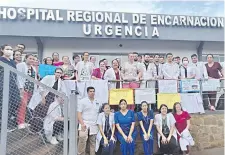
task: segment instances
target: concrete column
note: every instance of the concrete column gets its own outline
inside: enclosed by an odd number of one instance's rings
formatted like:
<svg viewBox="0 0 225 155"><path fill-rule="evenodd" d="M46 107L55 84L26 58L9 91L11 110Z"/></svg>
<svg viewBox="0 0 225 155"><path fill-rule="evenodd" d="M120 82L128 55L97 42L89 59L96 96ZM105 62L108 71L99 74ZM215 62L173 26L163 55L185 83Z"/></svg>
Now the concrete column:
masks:
<svg viewBox="0 0 225 155"><path fill-rule="evenodd" d="M203 47L205 42L204 41L200 41L199 46L198 44L197 50L198 60L201 61L202 61L202 55Z"/></svg>
<svg viewBox="0 0 225 155"><path fill-rule="evenodd" d="M42 63L43 59L43 49L44 51L43 43L40 37L35 37L36 43L37 43L38 51L38 58L41 63Z"/></svg>

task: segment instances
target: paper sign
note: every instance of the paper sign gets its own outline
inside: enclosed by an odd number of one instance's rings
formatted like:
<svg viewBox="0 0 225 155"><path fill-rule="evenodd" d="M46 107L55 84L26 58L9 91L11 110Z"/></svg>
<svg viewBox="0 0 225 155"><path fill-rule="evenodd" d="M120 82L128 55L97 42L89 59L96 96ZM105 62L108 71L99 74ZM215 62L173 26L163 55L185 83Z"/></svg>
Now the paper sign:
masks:
<svg viewBox="0 0 225 155"><path fill-rule="evenodd" d="M200 85L198 80L196 79L184 79L180 81L180 90L182 93L189 92L199 92L200 90Z"/></svg>
<svg viewBox="0 0 225 155"><path fill-rule="evenodd" d="M109 101L110 105L119 105L119 101L122 99L125 99L129 105L134 104L134 96L133 89L111 89L109 92Z"/></svg>
<svg viewBox="0 0 225 155"><path fill-rule="evenodd" d="M202 87L203 91L216 91L219 90L217 89L221 87L220 84L220 80L218 79L207 79L209 80L202 81Z"/></svg>
<svg viewBox="0 0 225 155"><path fill-rule="evenodd" d="M159 89L159 93L177 93L178 83L177 85L177 80L160 80L158 81Z"/></svg>
<svg viewBox="0 0 225 155"><path fill-rule="evenodd" d="M150 104L151 103L156 103L156 97L155 88L147 88L145 89L137 89L133 90L135 91L135 104L141 104L142 101L145 101Z"/></svg>
<svg viewBox="0 0 225 155"><path fill-rule="evenodd" d="M50 65L40 64L39 67L39 73L41 77L42 78L46 76L47 75L54 75L55 69L58 67Z"/></svg>
<svg viewBox="0 0 225 155"><path fill-rule="evenodd" d="M173 109L173 106L175 102L180 102L181 100L180 94L178 93L169 94L165 94L159 93L158 95L157 93L157 98L158 102L157 106L158 110L159 108L162 104L166 104L167 105L169 109Z"/></svg>

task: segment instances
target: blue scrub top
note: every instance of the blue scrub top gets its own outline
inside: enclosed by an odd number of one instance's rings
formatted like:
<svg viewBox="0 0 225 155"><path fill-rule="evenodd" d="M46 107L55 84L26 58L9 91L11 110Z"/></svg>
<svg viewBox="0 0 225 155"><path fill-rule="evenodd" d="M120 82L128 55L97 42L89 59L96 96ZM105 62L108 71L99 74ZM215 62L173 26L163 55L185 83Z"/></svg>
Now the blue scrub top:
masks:
<svg viewBox="0 0 225 155"><path fill-rule="evenodd" d="M143 123L143 125L147 133L150 124L150 120L153 120L154 119L154 115L152 110L149 110L147 117L146 115L145 117L141 111L137 113L138 121L142 121ZM143 132L140 126L140 134L143 134Z"/></svg>
<svg viewBox="0 0 225 155"><path fill-rule="evenodd" d="M121 128L126 135L128 135L131 127L132 123L136 121L135 120L134 112L130 110L129 109L126 115L123 115L120 111L116 112L114 116L115 120L115 124L119 124ZM135 129L134 130L135 132Z"/></svg>

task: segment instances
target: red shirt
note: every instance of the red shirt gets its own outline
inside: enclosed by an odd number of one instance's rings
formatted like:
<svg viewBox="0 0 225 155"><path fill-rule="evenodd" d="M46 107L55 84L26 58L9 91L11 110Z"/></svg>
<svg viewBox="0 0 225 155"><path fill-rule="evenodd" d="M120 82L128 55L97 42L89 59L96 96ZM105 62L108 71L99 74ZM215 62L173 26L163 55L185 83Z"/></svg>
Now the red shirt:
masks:
<svg viewBox="0 0 225 155"><path fill-rule="evenodd" d="M102 75L101 72L100 68L97 68L93 70L92 76L97 77L95 78L103 79L105 71L104 72Z"/></svg>
<svg viewBox="0 0 225 155"><path fill-rule="evenodd" d="M207 69L208 76L216 79L220 79L219 71L220 73L222 70L222 65L221 67L220 63L216 62L215 61L212 67L209 67L207 62L207 64L205 64L205 65Z"/></svg>
<svg viewBox="0 0 225 155"><path fill-rule="evenodd" d="M187 120L189 120L191 118L188 112L184 111L183 110L182 114L178 115L179 114L174 114L174 117L176 121L175 125L179 133L183 132L184 130L187 126Z"/></svg>
<svg viewBox="0 0 225 155"><path fill-rule="evenodd" d="M58 61L60 62L53 62L53 65L56 66L60 66L64 64L65 63Z"/></svg>

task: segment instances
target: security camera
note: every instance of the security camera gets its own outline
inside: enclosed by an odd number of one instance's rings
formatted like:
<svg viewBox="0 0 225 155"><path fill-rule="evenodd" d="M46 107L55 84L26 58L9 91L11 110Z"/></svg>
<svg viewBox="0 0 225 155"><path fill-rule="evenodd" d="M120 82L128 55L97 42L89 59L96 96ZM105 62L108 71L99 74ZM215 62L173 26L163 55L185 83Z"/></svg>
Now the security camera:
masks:
<svg viewBox="0 0 225 155"><path fill-rule="evenodd" d="M123 47L123 45L121 44L119 44L119 47Z"/></svg>

